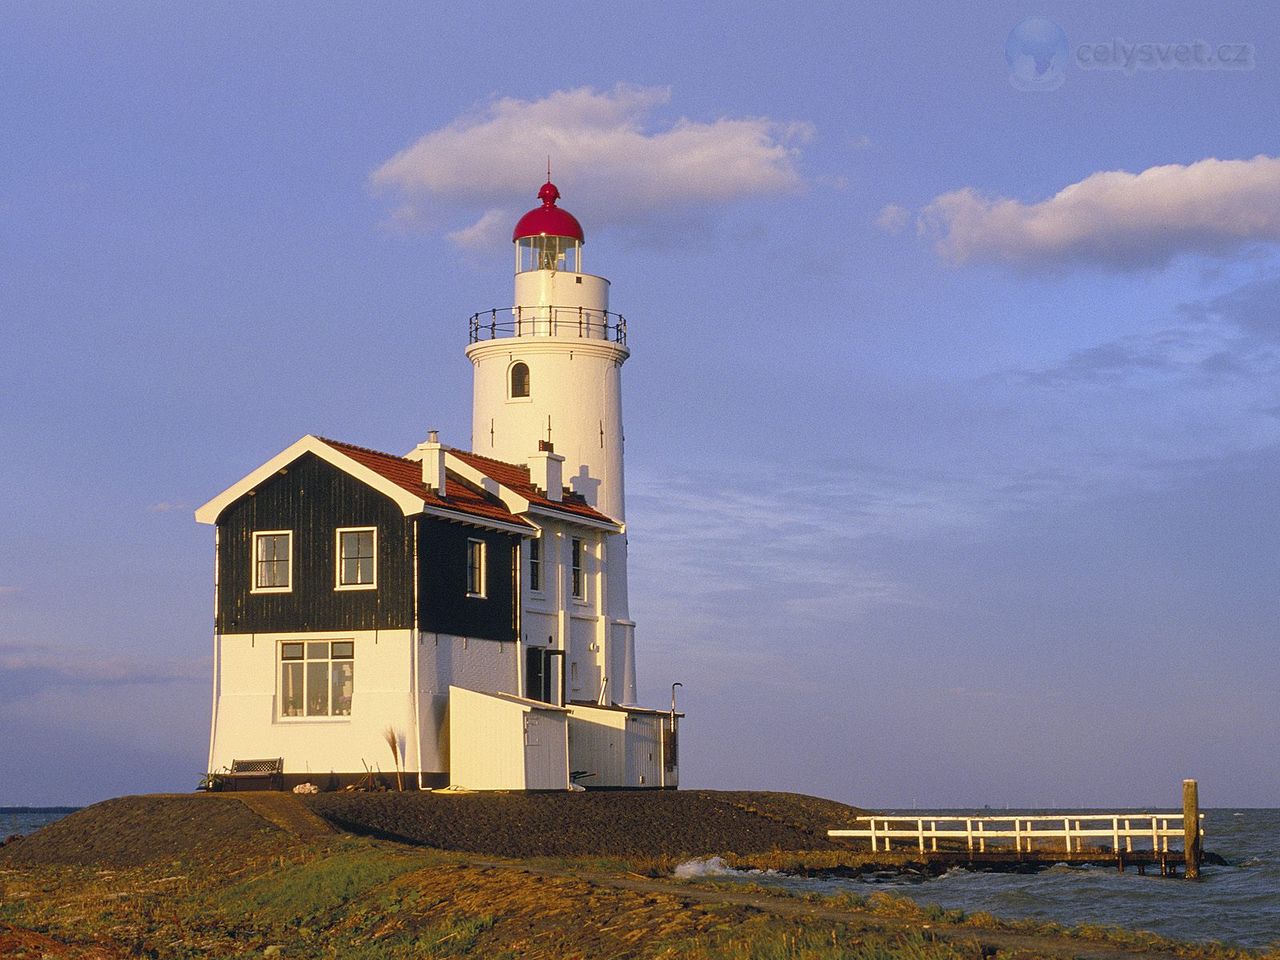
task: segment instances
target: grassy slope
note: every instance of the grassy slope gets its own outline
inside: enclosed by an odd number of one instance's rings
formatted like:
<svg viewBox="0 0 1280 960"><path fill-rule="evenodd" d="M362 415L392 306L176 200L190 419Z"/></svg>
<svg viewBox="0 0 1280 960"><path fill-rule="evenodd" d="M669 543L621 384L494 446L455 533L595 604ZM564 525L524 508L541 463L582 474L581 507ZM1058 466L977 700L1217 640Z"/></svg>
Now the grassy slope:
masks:
<svg viewBox="0 0 1280 960"><path fill-rule="evenodd" d="M410 957L569 958L736 960L867 958L926 960L1021 956L1122 958L1135 956L1236 957L1240 952L1180 947L1136 934L1069 936L1059 928L1014 924L927 908L890 897L803 899L737 886L686 885L581 860L506 861L346 835L300 837L267 823L233 797L128 798L99 805L0 851L0 956L69 958L259 956L278 946L283 956L399 960ZM94 863L60 864L94 830L110 832L113 824L132 838L93 838Z"/></svg>

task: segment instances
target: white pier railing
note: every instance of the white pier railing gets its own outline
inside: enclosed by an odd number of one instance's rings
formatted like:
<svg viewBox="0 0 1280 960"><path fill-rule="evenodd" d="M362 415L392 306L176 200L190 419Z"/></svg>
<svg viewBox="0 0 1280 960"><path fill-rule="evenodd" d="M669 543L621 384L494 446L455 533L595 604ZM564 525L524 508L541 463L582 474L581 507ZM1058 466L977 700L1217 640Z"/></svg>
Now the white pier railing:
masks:
<svg viewBox="0 0 1280 960"><path fill-rule="evenodd" d="M869 839L872 852L891 851L896 841L899 849L914 847L921 853L939 852L939 841L944 841L944 850L982 854L1000 851L1027 854L1056 852L1079 853L1104 848L1101 842L1109 841L1109 853L1169 853L1171 839L1182 841L1186 833L1183 813L1087 813L966 817L872 815L854 818L868 823L867 828L827 830L830 838ZM1182 850L1181 841L1173 849ZM1201 825L1199 835L1205 835Z"/></svg>

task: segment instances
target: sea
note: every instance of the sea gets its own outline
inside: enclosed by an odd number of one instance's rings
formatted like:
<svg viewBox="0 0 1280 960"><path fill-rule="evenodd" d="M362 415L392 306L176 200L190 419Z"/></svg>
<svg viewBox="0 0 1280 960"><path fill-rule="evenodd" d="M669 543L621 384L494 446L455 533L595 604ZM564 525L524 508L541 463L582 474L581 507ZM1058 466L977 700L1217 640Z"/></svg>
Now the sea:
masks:
<svg viewBox="0 0 1280 960"><path fill-rule="evenodd" d="M1056 865L1034 874L991 873L954 869L937 878L908 877L889 873L857 878L807 878L768 872L730 870L712 860L681 865L680 875L717 874L801 892L869 894L877 889L909 897L917 902L970 912L986 911L998 917L1049 920L1071 925L1088 923L1151 931L1173 939L1196 942L1217 941L1252 949L1280 945L1280 809L1218 809L1204 811L1205 849L1227 860L1227 865L1203 864L1200 882L1160 877L1155 870L1144 876L1131 869L1122 874L1113 867ZM911 811L906 816L955 815L958 811ZM995 811L963 811L968 815L993 815ZM1016 813L1043 814L1051 811L1027 810Z"/></svg>
<svg viewBox="0 0 1280 960"><path fill-rule="evenodd" d="M0 841L15 835L24 836L79 809L78 807L0 807Z"/></svg>
<svg viewBox="0 0 1280 960"><path fill-rule="evenodd" d="M1070 925L1086 923L1147 930L1175 939L1195 942L1218 941L1251 949L1280 945L1280 809L1217 809L1204 811L1205 849L1227 860L1227 865L1204 864L1199 883L1107 868L1057 865L1035 874L988 873L954 869L935 879L885 873L857 878L807 878L769 872L731 870L713 858L683 864L677 871L683 876L716 875L779 886L796 892L868 892L884 890L949 909L989 912L999 917L1050 920ZM0 839L16 834L26 835L73 812L76 808L0 807ZM910 816L953 815L959 811L912 811ZM1015 812L1033 815L1052 811L1027 810ZM991 810L964 813L990 816Z"/></svg>

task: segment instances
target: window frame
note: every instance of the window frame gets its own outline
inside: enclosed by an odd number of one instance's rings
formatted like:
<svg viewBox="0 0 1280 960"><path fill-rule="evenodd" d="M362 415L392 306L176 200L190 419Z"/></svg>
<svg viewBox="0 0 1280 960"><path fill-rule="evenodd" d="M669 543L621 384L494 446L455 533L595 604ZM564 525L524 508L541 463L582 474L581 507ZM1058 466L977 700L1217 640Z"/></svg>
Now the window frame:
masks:
<svg viewBox="0 0 1280 960"><path fill-rule="evenodd" d="M467 598L482 599L487 599L487 543L484 539L468 538L467 542L466 565L466 594ZM472 579L473 572L477 572L478 584L473 584ZM478 556L478 563L473 562L473 550ZM478 590L473 590L472 586L478 586Z"/></svg>
<svg viewBox="0 0 1280 960"><path fill-rule="evenodd" d="M583 603L587 603L587 582L585 564L585 541L578 537L572 537L570 545L570 581L571 595L574 600Z"/></svg>
<svg viewBox="0 0 1280 960"><path fill-rule="evenodd" d="M277 682L276 687L276 721L288 723L314 723L349 722L354 713L354 682L355 640L352 636L320 637L301 635L279 640L276 645ZM327 713L318 714L307 713L308 703L309 665L323 663L327 665L325 677ZM335 713L333 693L334 664L351 664L352 695L346 713ZM285 685L286 666L298 663L301 667L301 712L297 714L286 714ZM308 657L308 645L323 643L327 648L327 655L324 659ZM302 656L285 658L285 648L288 644L302 647ZM333 647L337 644L349 644L352 653L348 656L335 656Z"/></svg>
<svg viewBox="0 0 1280 960"><path fill-rule="evenodd" d="M543 574L542 539L538 537L530 537L528 541L528 551L527 556L528 566L529 588L530 592L543 593L545 589L544 585L545 581Z"/></svg>
<svg viewBox="0 0 1280 960"><path fill-rule="evenodd" d="M528 362L521 360L513 360L507 368L507 401L512 402L532 402L531 371ZM513 376L517 366L523 366L525 370L525 384L526 392L521 395L517 395L514 390Z"/></svg>
<svg viewBox="0 0 1280 960"><path fill-rule="evenodd" d="M292 592L294 564L296 554L294 546L294 530L256 530L251 533L250 540L251 556L250 561L251 567L250 594L285 593ZM288 570L287 583L283 585L260 586L258 582L260 564L259 557L259 544L260 538L286 536L288 545Z"/></svg>
<svg viewBox="0 0 1280 960"><path fill-rule="evenodd" d="M378 528L374 526L338 527L335 532L335 591L349 591L376 590L378 579ZM342 579L344 556L342 552L342 539L344 533L366 533L372 533L373 537L372 550L372 581L368 583L344 583Z"/></svg>

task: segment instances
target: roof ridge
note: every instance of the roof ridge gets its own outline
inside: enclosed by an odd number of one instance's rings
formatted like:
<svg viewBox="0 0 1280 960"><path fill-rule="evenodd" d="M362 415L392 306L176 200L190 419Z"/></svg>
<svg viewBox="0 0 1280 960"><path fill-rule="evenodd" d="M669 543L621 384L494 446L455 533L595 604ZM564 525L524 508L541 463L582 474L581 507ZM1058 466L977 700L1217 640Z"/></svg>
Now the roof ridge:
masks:
<svg viewBox="0 0 1280 960"><path fill-rule="evenodd" d="M471 457L525 472L530 474L529 486L534 486L534 489L540 489L532 484L532 472L528 465L517 464L491 457L471 451L450 447L450 452L461 453ZM589 507L590 505L582 494L574 489L568 484L562 484L562 497Z"/></svg>
<svg viewBox="0 0 1280 960"><path fill-rule="evenodd" d="M407 463L413 463L399 455L349 442L317 435L317 439L334 446L344 447L397 460L402 460Z"/></svg>
<svg viewBox="0 0 1280 960"><path fill-rule="evenodd" d="M480 454L476 452L454 447L445 448L450 452L463 454L497 464L520 470L529 471L528 464L519 464Z"/></svg>

